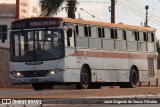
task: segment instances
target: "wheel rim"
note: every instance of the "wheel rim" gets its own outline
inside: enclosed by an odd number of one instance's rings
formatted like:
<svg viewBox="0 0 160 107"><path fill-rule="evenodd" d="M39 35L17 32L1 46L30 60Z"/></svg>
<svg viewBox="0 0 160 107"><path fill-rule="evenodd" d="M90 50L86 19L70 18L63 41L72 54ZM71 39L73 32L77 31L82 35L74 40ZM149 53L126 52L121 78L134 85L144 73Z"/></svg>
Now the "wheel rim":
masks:
<svg viewBox="0 0 160 107"><path fill-rule="evenodd" d="M82 85L84 88L88 88L89 82L89 76L86 70L84 70L81 76L81 81Z"/></svg>
<svg viewBox="0 0 160 107"><path fill-rule="evenodd" d="M136 74L135 70L133 70L133 73L131 78L132 86L135 87L137 86L138 81L137 76L137 72Z"/></svg>

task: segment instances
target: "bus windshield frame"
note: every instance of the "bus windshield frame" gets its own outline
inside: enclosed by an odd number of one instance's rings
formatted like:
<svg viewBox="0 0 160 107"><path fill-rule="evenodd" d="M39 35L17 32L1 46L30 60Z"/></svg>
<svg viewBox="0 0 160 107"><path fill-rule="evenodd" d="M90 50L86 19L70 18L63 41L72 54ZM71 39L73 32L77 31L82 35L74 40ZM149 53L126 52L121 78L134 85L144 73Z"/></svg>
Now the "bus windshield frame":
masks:
<svg viewBox="0 0 160 107"><path fill-rule="evenodd" d="M63 30L61 29L33 29L29 30L13 31L11 31L11 61L14 62L28 62L43 61L54 60L62 58L65 56L64 47L64 37Z"/></svg>

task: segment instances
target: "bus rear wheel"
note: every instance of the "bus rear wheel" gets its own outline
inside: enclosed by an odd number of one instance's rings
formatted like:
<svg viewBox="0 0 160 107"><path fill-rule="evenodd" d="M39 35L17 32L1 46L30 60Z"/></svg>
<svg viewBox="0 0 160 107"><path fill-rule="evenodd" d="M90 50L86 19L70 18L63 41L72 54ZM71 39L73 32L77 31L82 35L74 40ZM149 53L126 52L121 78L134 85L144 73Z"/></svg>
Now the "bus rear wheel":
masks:
<svg viewBox="0 0 160 107"><path fill-rule="evenodd" d="M136 71L136 69L132 68L134 69L131 69L130 77L129 88L133 88L137 87L138 81L138 75Z"/></svg>
<svg viewBox="0 0 160 107"><path fill-rule="evenodd" d="M132 68L130 74L130 82L126 83L120 83L120 88L136 88L138 83L138 75L136 71L136 69Z"/></svg>
<svg viewBox="0 0 160 107"><path fill-rule="evenodd" d="M89 89L91 84L91 77L87 68L85 67L83 67L81 71L80 80L80 82L76 84L76 87L79 89Z"/></svg>

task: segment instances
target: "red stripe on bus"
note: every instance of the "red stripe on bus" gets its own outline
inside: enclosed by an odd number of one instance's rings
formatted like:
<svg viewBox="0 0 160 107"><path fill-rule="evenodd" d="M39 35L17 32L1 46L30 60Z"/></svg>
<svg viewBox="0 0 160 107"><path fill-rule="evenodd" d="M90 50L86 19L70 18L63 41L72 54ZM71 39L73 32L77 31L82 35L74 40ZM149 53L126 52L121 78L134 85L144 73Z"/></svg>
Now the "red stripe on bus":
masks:
<svg viewBox="0 0 160 107"><path fill-rule="evenodd" d="M140 59L155 58L156 57L154 53L152 54L140 54L136 53L138 54L134 53L136 54L130 53L121 53L107 52L100 52L86 51L77 51L77 52L73 54L73 56L77 56L88 57L99 57L104 58L102 57L107 58L123 58L136 59Z"/></svg>

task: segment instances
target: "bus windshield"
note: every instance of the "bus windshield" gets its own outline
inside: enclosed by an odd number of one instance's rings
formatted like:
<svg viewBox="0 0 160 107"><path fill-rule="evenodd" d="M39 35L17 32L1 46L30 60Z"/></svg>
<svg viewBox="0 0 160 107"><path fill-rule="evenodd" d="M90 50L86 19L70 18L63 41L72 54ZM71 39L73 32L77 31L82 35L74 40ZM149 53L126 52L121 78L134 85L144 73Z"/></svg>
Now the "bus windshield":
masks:
<svg viewBox="0 0 160 107"><path fill-rule="evenodd" d="M48 29L50 30L30 30L16 31L12 31L11 34L11 61L16 62L26 62L39 61L54 60L65 57L64 56L64 46L63 35L62 30L52 30Z"/></svg>

